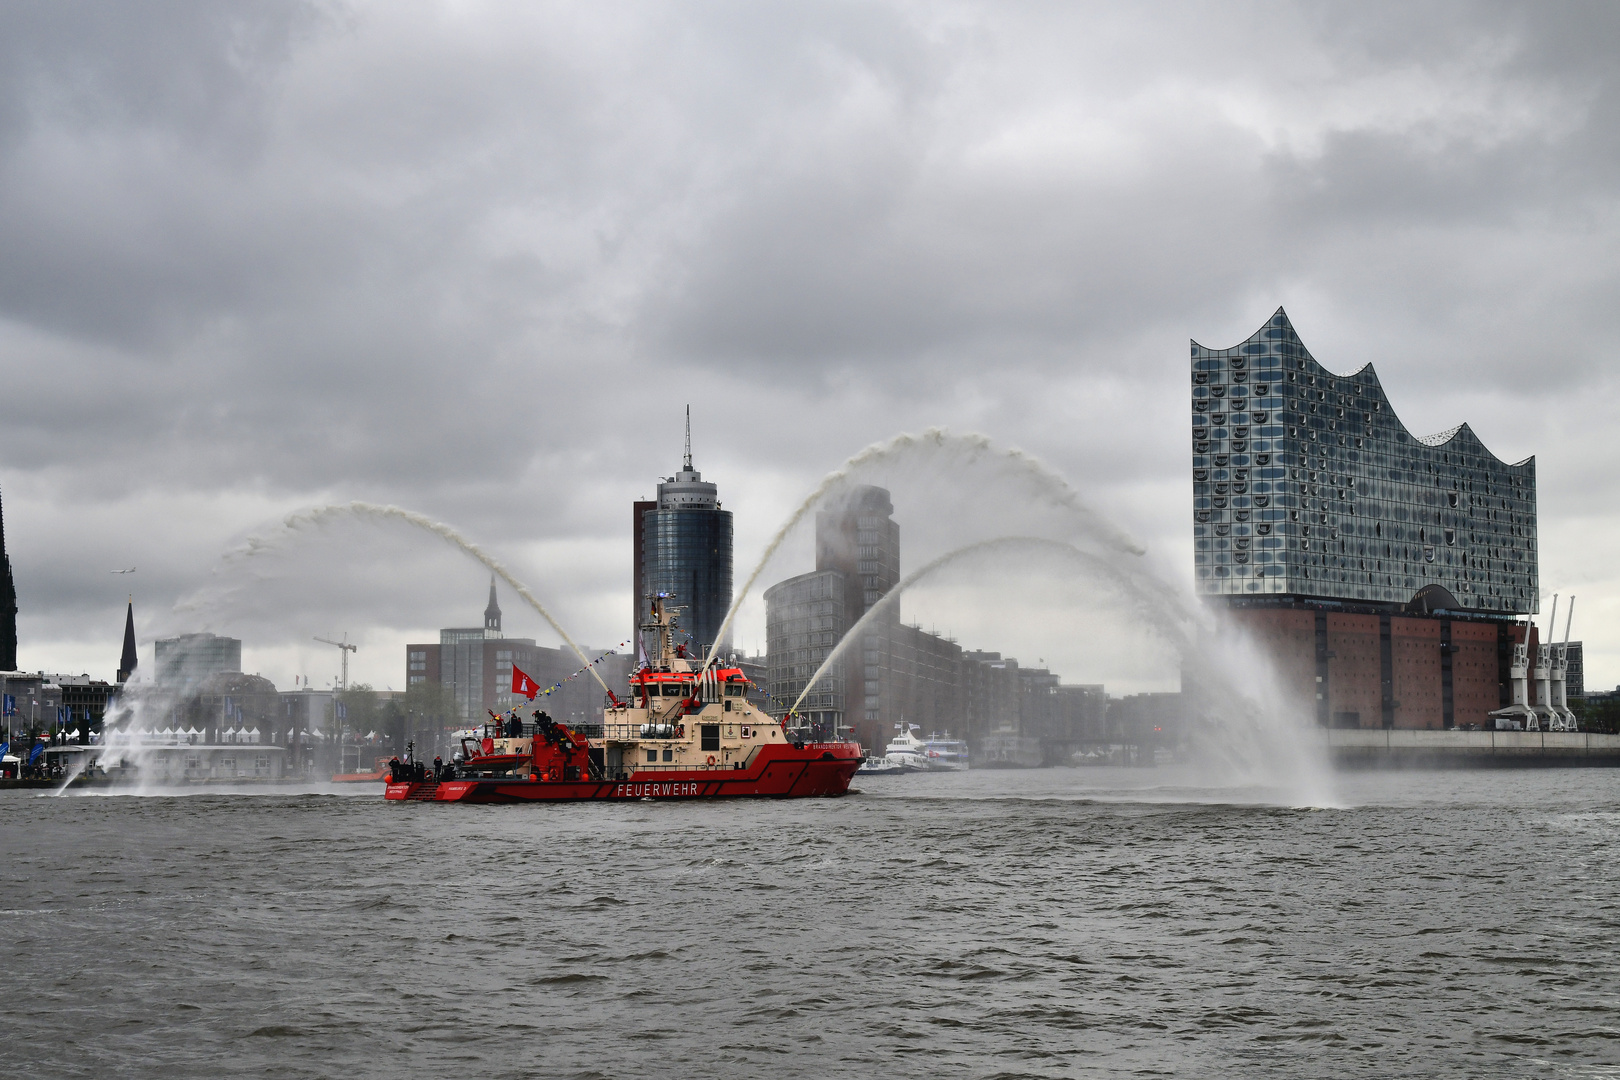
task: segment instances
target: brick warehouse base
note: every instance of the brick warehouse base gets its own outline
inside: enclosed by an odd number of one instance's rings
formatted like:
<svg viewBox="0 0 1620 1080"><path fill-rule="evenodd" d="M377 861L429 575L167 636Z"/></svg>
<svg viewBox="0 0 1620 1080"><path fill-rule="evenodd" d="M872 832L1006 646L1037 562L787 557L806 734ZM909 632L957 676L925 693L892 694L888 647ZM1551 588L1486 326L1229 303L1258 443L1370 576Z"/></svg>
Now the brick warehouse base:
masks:
<svg viewBox="0 0 1620 1080"><path fill-rule="evenodd" d="M1488 714L1508 703L1508 662L1512 644L1523 640L1524 624L1473 612L1412 612L1398 607L1360 606L1302 598L1280 597L1273 599L1230 599L1225 617L1248 634L1270 660L1286 690L1315 705L1317 724L1329 728L1406 730L1490 728L1495 724Z"/></svg>

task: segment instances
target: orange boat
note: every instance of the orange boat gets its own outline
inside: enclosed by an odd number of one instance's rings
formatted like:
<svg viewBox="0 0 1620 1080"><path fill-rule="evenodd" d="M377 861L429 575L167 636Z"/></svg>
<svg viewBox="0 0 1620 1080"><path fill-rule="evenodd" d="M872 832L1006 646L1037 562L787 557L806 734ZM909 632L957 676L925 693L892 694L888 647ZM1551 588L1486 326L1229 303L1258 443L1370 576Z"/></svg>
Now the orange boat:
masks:
<svg viewBox="0 0 1620 1080"><path fill-rule="evenodd" d="M349 783L382 782L386 781L390 778L389 758L378 757L375 761L374 770L370 772L336 773L331 776L330 780L334 783Z"/></svg>
<svg viewBox="0 0 1620 1080"><path fill-rule="evenodd" d="M482 739L466 739L454 762L436 771L420 762L395 764L385 797L394 801L501 802L603 800L634 798L799 797L844 795L865 754L856 742L805 742L747 699L750 683L739 668L695 663L674 646L675 619L661 597L653 597L651 620L643 630L656 636L658 662L631 675L630 702L623 702L610 692L600 731L589 734L554 722L537 710L532 725L513 717L488 726Z"/></svg>

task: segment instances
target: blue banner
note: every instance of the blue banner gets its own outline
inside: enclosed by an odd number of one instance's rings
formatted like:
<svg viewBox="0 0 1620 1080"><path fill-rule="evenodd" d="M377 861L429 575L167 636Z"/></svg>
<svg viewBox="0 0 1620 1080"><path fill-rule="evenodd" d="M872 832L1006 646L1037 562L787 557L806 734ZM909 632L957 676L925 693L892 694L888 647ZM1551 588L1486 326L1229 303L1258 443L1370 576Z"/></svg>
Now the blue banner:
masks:
<svg viewBox="0 0 1620 1080"><path fill-rule="evenodd" d="M14 695L6 694L3 697L3 716L10 717L15 715L15 699Z"/></svg>
<svg viewBox="0 0 1620 1080"><path fill-rule="evenodd" d="M0 743L0 758L2 758L10 752L10 746L9 741L4 743Z"/></svg>
<svg viewBox="0 0 1620 1080"><path fill-rule="evenodd" d="M43 742L35 745L28 758L28 764L33 765L43 753L45 749Z"/></svg>

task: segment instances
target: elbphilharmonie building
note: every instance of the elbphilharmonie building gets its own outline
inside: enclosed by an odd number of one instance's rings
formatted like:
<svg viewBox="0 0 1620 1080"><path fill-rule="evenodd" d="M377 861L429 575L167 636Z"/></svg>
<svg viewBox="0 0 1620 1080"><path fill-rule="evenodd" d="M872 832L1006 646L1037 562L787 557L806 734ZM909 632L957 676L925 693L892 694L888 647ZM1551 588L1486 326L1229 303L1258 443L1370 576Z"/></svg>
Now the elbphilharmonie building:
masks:
<svg viewBox="0 0 1620 1080"><path fill-rule="evenodd" d="M1508 703L1508 654L1525 633L1514 617L1539 610L1535 458L1509 464L1498 459L1465 424L1434 435L1414 436L1397 417L1370 362L1351 374L1338 375L1316 363L1280 307L1261 329L1238 345L1218 350L1191 344L1191 422L1195 576L1200 593L1223 601L1271 645L1281 670L1297 678L1324 726L1421 727L1486 726L1490 712Z"/></svg>
<svg viewBox="0 0 1620 1080"><path fill-rule="evenodd" d="M1351 375L1336 375L1315 362L1280 308L1260 331L1233 348L1211 349L1192 343L1192 414L1195 562L1199 590L1211 594L1285 594L1403 604L1431 584L1447 590L1458 609L1508 613L1534 612L1537 598L1535 458L1511 464L1500 461L1465 424L1432 436L1413 436L1394 412L1370 362Z"/></svg>

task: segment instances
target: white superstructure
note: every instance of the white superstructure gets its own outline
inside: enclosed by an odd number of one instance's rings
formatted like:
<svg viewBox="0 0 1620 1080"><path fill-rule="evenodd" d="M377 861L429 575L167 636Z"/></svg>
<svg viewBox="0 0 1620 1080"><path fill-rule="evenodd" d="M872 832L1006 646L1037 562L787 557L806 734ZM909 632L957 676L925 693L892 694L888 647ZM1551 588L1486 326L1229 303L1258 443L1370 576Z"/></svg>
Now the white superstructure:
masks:
<svg viewBox="0 0 1620 1080"><path fill-rule="evenodd" d="M967 769L969 765L968 750L965 741L952 739L948 733L941 734L936 733L930 735L924 744L923 754L926 768L935 771L954 771Z"/></svg>

